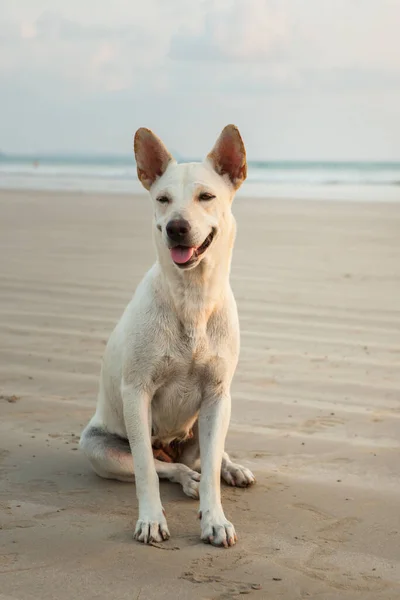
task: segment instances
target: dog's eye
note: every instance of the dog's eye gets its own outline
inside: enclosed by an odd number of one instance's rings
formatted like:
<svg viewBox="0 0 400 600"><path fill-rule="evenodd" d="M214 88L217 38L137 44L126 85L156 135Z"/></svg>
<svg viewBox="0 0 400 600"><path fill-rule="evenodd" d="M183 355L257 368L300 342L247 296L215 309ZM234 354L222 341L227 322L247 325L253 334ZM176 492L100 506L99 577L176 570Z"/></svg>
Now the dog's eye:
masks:
<svg viewBox="0 0 400 600"><path fill-rule="evenodd" d="M203 192L199 194L199 200L202 201L209 201L215 198L216 197L212 194L208 192Z"/></svg>
<svg viewBox="0 0 400 600"><path fill-rule="evenodd" d="M158 202L162 204L168 204L170 201L169 197L165 195L161 196L160 195L157 199Z"/></svg>

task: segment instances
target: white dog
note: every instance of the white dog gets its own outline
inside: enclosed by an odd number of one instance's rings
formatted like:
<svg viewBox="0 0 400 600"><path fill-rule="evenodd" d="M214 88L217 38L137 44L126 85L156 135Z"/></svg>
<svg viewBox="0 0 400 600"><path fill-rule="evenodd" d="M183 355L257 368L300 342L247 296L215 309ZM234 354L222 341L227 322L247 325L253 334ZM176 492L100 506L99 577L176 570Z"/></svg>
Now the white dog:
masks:
<svg viewBox="0 0 400 600"><path fill-rule="evenodd" d="M239 354L239 325L236 305L229 281L230 264L236 226L230 207L235 193L246 177L247 169L245 148L237 127L229 124L222 132L213 149L203 163L177 164L163 144L149 129L141 128L136 132L134 144L138 177L151 196L154 207L154 236L158 259L140 284L108 342L103 361L96 414L82 433L80 445L99 476L126 481L135 480L140 513L133 537L143 543L158 542L170 538L159 490L159 477L180 483L188 496L200 499L201 539L219 546L232 546L237 539L234 527L226 518L221 504L220 476L230 485L244 487L255 482L254 476L249 470L231 461L224 448L231 410L230 388Z"/></svg>

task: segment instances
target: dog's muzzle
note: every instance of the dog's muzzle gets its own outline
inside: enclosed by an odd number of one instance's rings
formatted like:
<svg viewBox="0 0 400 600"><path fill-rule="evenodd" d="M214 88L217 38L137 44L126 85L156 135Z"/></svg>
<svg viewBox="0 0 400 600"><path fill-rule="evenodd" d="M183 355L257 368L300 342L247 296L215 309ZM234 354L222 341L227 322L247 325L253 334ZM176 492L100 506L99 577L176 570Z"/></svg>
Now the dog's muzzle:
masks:
<svg viewBox="0 0 400 600"><path fill-rule="evenodd" d="M170 247L171 258L176 265L181 268L188 268L194 265L211 244L216 234L216 230L214 227L210 233L201 245L197 247L182 243L179 243Z"/></svg>

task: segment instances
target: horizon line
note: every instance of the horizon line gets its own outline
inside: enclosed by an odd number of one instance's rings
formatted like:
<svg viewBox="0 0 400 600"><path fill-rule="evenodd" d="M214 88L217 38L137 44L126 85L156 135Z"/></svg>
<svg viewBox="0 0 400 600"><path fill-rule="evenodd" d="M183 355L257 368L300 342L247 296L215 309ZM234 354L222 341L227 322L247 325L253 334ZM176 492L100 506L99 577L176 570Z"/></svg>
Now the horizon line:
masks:
<svg viewBox="0 0 400 600"><path fill-rule="evenodd" d="M55 151L34 153L30 152L26 153L22 152L8 152L0 151L0 160L4 159L31 160L34 162L41 159L95 159L123 159L127 161L130 155L127 153L121 153L75 152ZM270 158L266 159L248 159L247 163L254 166L258 165L279 164L339 164L343 165L368 164L387 164L400 165L400 159L316 159L311 158L302 159L286 158L282 159L276 158ZM185 157L176 152L178 163L187 162L203 162L204 159ZM135 161L132 157L132 165L135 165Z"/></svg>

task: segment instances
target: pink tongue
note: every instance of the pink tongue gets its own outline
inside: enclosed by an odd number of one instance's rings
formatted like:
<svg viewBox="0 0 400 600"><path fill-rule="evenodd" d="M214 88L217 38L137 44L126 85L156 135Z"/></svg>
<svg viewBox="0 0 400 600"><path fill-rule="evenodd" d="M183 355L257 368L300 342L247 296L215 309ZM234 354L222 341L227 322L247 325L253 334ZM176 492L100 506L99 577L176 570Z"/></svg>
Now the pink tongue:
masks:
<svg viewBox="0 0 400 600"><path fill-rule="evenodd" d="M194 248L190 247L177 246L177 247L171 249L171 256L173 261L178 264L183 264L189 261L192 257L194 252Z"/></svg>

